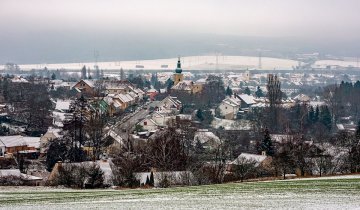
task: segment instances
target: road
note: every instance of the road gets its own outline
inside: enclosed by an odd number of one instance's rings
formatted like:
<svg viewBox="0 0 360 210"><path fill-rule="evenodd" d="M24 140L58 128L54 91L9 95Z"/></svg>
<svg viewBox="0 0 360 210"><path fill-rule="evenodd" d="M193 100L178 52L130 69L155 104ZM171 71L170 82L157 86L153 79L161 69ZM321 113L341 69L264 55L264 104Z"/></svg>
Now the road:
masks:
<svg viewBox="0 0 360 210"><path fill-rule="evenodd" d="M115 125L111 126L110 130L122 139L127 140L129 136L132 132L134 130L134 126L142 119L149 115L150 113L149 109L145 109L143 108L144 106L149 107L155 103L157 102L150 102L149 104L141 106L132 113L129 113L131 114L125 116L122 120L117 122Z"/></svg>

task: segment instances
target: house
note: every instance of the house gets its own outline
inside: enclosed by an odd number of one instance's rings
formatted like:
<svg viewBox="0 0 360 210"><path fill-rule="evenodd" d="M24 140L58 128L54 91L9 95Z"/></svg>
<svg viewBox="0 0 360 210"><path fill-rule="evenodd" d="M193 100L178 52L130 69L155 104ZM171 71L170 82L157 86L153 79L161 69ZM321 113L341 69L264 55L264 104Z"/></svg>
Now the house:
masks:
<svg viewBox="0 0 360 210"><path fill-rule="evenodd" d="M55 164L52 170L50 176L49 174L48 180L50 183L55 180L59 173L60 166L61 167L63 167L69 164L74 166L78 166L85 165L83 166L95 164L99 166L100 168L104 173L104 184L110 186L114 185L112 180L113 174L111 166L112 163L110 159L106 160L99 160L95 162L91 161L82 162L72 163L65 163L59 162Z"/></svg>
<svg viewBox="0 0 360 210"><path fill-rule="evenodd" d="M16 136L0 136L0 146L3 150L5 146L5 150L4 151L7 153L13 153L11 154L17 153L21 151L26 151L30 152L37 153L40 148L40 137L25 137L18 135L14 135Z"/></svg>
<svg viewBox="0 0 360 210"><path fill-rule="evenodd" d="M140 121L137 125L143 126L142 127L143 129L147 131L153 131L157 129L158 129L159 125L150 117L148 117Z"/></svg>
<svg viewBox="0 0 360 210"><path fill-rule="evenodd" d="M124 110L130 106L131 105L135 103L135 99L128 94L118 94L114 96L113 99L116 103L120 104L120 108L123 110Z"/></svg>
<svg viewBox="0 0 360 210"><path fill-rule="evenodd" d="M10 80L12 81L10 82L17 83L29 83L27 82L29 81L24 78L17 76L16 76Z"/></svg>
<svg viewBox="0 0 360 210"><path fill-rule="evenodd" d="M217 136L212 132L207 129L200 129L194 133L194 145L196 145L198 143L200 143L203 148L209 150L215 149L218 148L221 143L220 138Z"/></svg>
<svg viewBox="0 0 360 210"><path fill-rule="evenodd" d="M91 96L95 94L95 81L91 80L80 80L79 82L75 84L73 88L86 95L90 95Z"/></svg>
<svg viewBox="0 0 360 210"><path fill-rule="evenodd" d="M265 152L261 155L246 153L241 153L236 159L232 161L227 164L227 170L230 171L234 171L234 167L241 164L245 161L250 161L254 162L256 168L257 167L262 167L268 169L272 168L271 167L272 158L270 156L266 156Z"/></svg>
<svg viewBox="0 0 360 210"><path fill-rule="evenodd" d="M234 96L241 100L241 108L248 108L257 103L255 100L255 97L251 95L243 94L239 94L241 95L236 95Z"/></svg>
<svg viewBox="0 0 360 210"><path fill-rule="evenodd" d="M179 113L181 108L182 104L177 98L177 97L168 96L165 98L156 105L155 110L156 111L160 113L171 113L175 114Z"/></svg>
<svg viewBox="0 0 360 210"><path fill-rule="evenodd" d="M154 101L155 99L155 97L158 93L159 92L155 89L148 89L146 93L148 97L149 97L151 101Z"/></svg>
<svg viewBox="0 0 360 210"><path fill-rule="evenodd" d="M299 103L308 104L310 101L311 100L310 97L304 94L300 94L296 96L295 95L294 100Z"/></svg>
<svg viewBox="0 0 360 210"><path fill-rule="evenodd" d="M40 177L35 176L27 174L21 173L19 169L0 169L0 177L10 177L8 178L17 177L21 179L21 180L25 182L26 186L27 185L39 186L41 182L43 179Z"/></svg>
<svg viewBox="0 0 360 210"><path fill-rule="evenodd" d="M177 63L177 67L173 76L174 85L171 89L171 91L176 92L183 92L196 94L201 92L203 88L204 83L200 82L199 83L191 81L192 80L184 80L184 76L182 72L181 63L180 58L179 58Z"/></svg>
<svg viewBox="0 0 360 210"><path fill-rule="evenodd" d="M71 100L57 100L56 103L55 110L59 112L67 113L70 112Z"/></svg>
<svg viewBox="0 0 360 210"><path fill-rule="evenodd" d="M0 136L0 141L4 146L5 144L5 152L8 153L17 153L18 151L27 150L27 145L25 141L23 140L22 136L18 135L14 136Z"/></svg>
<svg viewBox="0 0 360 210"><path fill-rule="evenodd" d="M58 139L62 137L62 135L60 135L61 129L49 128L45 134L40 137L40 154L48 153L47 152L47 146L48 142L54 140L54 139Z"/></svg>
<svg viewBox="0 0 360 210"><path fill-rule="evenodd" d="M224 117L226 119L231 119L229 120L236 119L236 118L241 106L241 102L238 98L234 97L227 97L229 98L225 98L220 104L219 107L220 115Z"/></svg>

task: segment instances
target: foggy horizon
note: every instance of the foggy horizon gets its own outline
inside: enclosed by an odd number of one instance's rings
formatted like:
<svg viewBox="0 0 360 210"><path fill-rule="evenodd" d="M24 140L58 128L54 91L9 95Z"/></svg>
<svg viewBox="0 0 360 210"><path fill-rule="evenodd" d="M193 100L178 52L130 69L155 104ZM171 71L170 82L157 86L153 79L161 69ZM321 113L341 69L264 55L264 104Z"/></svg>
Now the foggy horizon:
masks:
<svg viewBox="0 0 360 210"><path fill-rule="evenodd" d="M28 63L75 62L94 61L94 50L99 51L99 61L151 59L174 57L180 54L186 56L207 54L216 52L228 55L254 55L257 49L265 49L272 52L270 56L290 56L297 53L307 53L318 52L325 54L356 57L360 55L359 35L360 25L356 20L360 20L360 14L356 11L360 6L360 2L355 0L340 1L336 0L330 2L324 0L312 1L308 0L302 1L298 0L289 2L278 0L273 1L257 0L251 2L230 0L220 1L211 0L207 1L202 0L194 2L188 0L171 2L163 0L148 1L140 0L134 2L109 0L105 1L52 1L35 0L31 1L16 1L2 0L0 4L0 45L2 49L0 53L0 63L13 62L21 64Z"/></svg>

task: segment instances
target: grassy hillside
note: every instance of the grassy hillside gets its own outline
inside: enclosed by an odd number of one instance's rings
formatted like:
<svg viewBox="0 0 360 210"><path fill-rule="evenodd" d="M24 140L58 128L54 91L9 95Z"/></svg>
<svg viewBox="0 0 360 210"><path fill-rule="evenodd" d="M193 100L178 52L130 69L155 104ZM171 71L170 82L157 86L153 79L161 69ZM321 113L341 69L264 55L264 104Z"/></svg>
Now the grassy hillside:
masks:
<svg viewBox="0 0 360 210"><path fill-rule="evenodd" d="M4 187L0 188L0 208L9 209L37 209L41 208L62 209L104 208L129 209L237 209L241 208L272 209L287 209L291 208L302 209L352 209L360 206L360 178L340 178L338 179L326 179L304 180L260 182L252 183L234 183L208 186L182 187L166 189L132 190L77 190L45 188L8 188Z"/></svg>

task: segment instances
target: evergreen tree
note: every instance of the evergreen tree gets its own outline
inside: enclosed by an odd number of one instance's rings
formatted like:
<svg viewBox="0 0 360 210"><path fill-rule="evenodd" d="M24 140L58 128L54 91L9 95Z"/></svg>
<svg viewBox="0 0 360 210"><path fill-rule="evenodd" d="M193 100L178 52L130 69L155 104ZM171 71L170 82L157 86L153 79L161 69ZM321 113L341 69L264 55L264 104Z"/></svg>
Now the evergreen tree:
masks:
<svg viewBox="0 0 360 210"><path fill-rule="evenodd" d="M149 186L150 184L150 180L148 175L146 179L145 185Z"/></svg>
<svg viewBox="0 0 360 210"><path fill-rule="evenodd" d="M261 88L260 88L258 85L257 90L255 93L256 97L260 98L258 97L264 97L264 94Z"/></svg>
<svg viewBox="0 0 360 210"><path fill-rule="evenodd" d="M260 147L260 151L265 151L267 155L272 156L273 156L275 152L274 149L273 145L272 144L272 139L271 139L269 130L266 128L264 132L264 137L261 143Z"/></svg>
<svg viewBox="0 0 360 210"><path fill-rule="evenodd" d="M123 68L121 68L120 71L120 80L125 80L126 78L125 79L125 74Z"/></svg>
<svg viewBox="0 0 360 210"><path fill-rule="evenodd" d="M95 79L100 79L101 76L100 73L101 75L100 70L98 65L97 65L94 66L95 70Z"/></svg>
<svg viewBox="0 0 360 210"><path fill-rule="evenodd" d="M360 121L358 121L357 127L356 131L355 136L357 140L360 140Z"/></svg>
<svg viewBox="0 0 360 210"><path fill-rule="evenodd" d="M201 109L199 108L196 113L196 117L201 121L205 120L204 119L203 113Z"/></svg>
<svg viewBox="0 0 360 210"><path fill-rule="evenodd" d="M227 96L232 96L233 92L231 88L228 86L225 93Z"/></svg>
<svg viewBox="0 0 360 210"><path fill-rule="evenodd" d="M251 93L250 89L248 88L250 87L246 87L244 91L245 94L250 95Z"/></svg>
<svg viewBox="0 0 360 210"><path fill-rule="evenodd" d="M315 111L313 107L314 106L310 106L309 115L308 116L308 120L311 124L315 123Z"/></svg>
<svg viewBox="0 0 360 210"><path fill-rule="evenodd" d="M82 67L81 74L81 79L87 79L87 75L85 74L87 74L86 70L86 66L85 65Z"/></svg>
<svg viewBox="0 0 360 210"><path fill-rule="evenodd" d="M168 91L173 87L174 83L170 78L166 81L166 83L165 84L167 88Z"/></svg>
<svg viewBox="0 0 360 210"><path fill-rule="evenodd" d="M87 77L88 79L92 79L90 68L88 68L88 72Z"/></svg>
<svg viewBox="0 0 360 210"><path fill-rule="evenodd" d="M150 186L154 186L154 176L152 171L151 170L149 184Z"/></svg>
<svg viewBox="0 0 360 210"><path fill-rule="evenodd" d="M52 73L51 78L53 80L57 79L56 78L56 77L55 73Z"/></svg>
<svg viewBox="0 0 360 210"><path fill-rule="evenodd" d="M325 106L321 106L320 115L320 119L319 119L321 123L325 125L328 129L329 130L331 130L332 125L332 121L331 114L329 110L328 106L324 105Z"/></svg>
<svg viewBox="0 0 360 210"><path fill-rule="evenodd" d="M320 111L319 106L316 106L314 117L314 123L318 122L320 114Z"/></svg>

